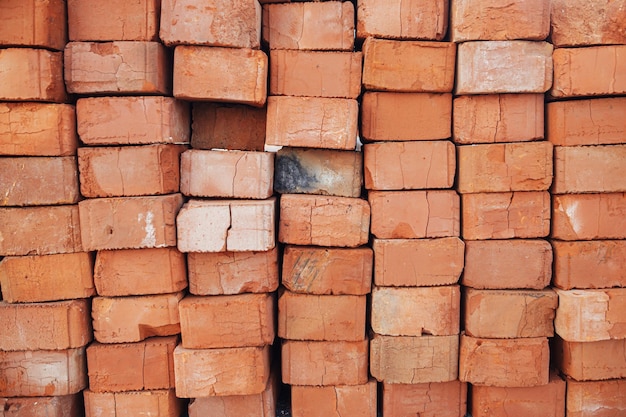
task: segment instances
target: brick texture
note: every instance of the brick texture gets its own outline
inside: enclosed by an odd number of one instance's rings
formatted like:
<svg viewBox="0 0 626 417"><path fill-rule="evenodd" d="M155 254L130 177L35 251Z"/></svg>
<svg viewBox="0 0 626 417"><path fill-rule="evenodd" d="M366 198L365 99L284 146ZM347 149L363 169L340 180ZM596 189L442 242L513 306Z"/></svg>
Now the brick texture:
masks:
<svg viewBox="0 0 626 417"><path fill-rule="evenodd" d="M0 87L0 100L11 101L26 101L63 102L67 99L63 77L63 54L59 52L54 52L43 49L15 48L0 49L0 64L3 81Z"/></svg>
<svg viewBox="0 0 626 417"><path fill-rule="evenodd" d="M5 0L0 6L0 13L3 17L3 24L0 30L0 45L7 46L28 46L62 50L65 45L67 33L66 2L59 0L42 1L34 0Z"/></svg>
<svg viewBox="0 0 626 417"><path fill-rule="evenodd" d="M620 239L626 237L626 218L623 214L626 209L626 199L624 193L607 193L603 194L588 194L554 195L552 199L552 238L563 240Z"/></svg>

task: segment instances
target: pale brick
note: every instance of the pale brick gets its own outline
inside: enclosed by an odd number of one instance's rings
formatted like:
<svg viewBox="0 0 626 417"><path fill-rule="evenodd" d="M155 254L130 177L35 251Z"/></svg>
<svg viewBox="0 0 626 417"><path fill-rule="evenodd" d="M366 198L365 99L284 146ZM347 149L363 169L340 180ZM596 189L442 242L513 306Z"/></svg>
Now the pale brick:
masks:
<svg viewBox="0 0 626 417"><path fill-rule="evenodd" d="M626 166L624 162L626 158L626 145L608 145L604 146L596 146L554 147L554 183L551 191L558 194L567 193L599 193L622 192L626 191Z"/></svg>
<svg viewBox="0 0 626 417"><path fill-rule="evenodd" d="M561 240L621 239L626 237L626 198L626 193L606 193L598 194L552 195L552 237Z"/></svg>

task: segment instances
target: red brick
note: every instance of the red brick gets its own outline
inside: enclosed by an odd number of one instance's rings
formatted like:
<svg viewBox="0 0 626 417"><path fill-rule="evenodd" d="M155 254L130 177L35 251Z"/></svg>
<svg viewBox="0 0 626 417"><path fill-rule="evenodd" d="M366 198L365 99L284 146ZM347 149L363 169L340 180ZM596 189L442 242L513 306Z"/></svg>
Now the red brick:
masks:
<svg viewBox="0 0 626 417"><path fill-rule="evenodd" d="M76 109L79 135L82 142L87 145L137 145L157 143L188 143L190 136L190 113L188 104L170 97L151 96L141 97L91 97L79 99L76 104Z"/></svg>
<svg viewBox="0 0 626 417"><path fill-rule="evenodd" d="M447 93L453 91L454 79L456 47L454 43L444 42L398 41L367 38L363 45L364 60L363 71L363 84L366 90L372 90L410 92L432 92Z"/></svg>
<svg viewBox="0 0 626 417"><path fill-rule="evenodd" d="M268 100L267 114L266 145L335 149L354 150L356 145L358 117L358 105L357 100L333 98L272 96Z"/></svg>
<svg viewBox="0 0 626 417"><path fill-rule="evenodd" d="M180 416L183 409L183 403L180 399L176 398L174 390L170 390L141 391L112 393L97 393L86 389L84 393L85 405L85 413L86 417L116 417L138 415L144 414L156 417L176 417Z"/></svg>
<svg viewBox="0 0 626 417"><path fill-rule="evenodd" d="M589 342L569 342L565 341L559 337L555 337L552 347L553 355L553 364L564 374L576 380L580 381L603 380L615 378L626 378L626 339L618 339Z"/></svg>
<svg viewBox="0 0 626 417"><path fill-rule="evenodd" d="M63 76L63 54L59 52L53 52L43 49L9 48L0 50L0 64L3 81L0 85L0 100L11 101L33 101L64 102L67 98Z"/></svg>
<svg viewBox="0 0 626 417"><path fill-rule="evenodd" d="M468 240L489 239L527 238L546 237L550 231L550 196L549 192L530 191L528 192L491 193L466 194L462 195L463 238Z"/></svg>
<svg viewBox="0 0 626 417"><path fill-rule="evenodd" d="M470 42L458 44L458 70L456 80L456 94L530 93L543 93L550 89L552 82L552 45L546 42L524 41L492 41Z"/></svg>
<svg viewBox="0 0 626 417"><path fill-rule="evenodd" d="M359 385L327 386L293 386L291 389L291 414L295 417L340 417L344 416L359 417L376 417L377 407L377 382L371 379L368 383Z"/></svg>
<svg viewBox="0 0 626 417"><path fill-rule="evenodd" d="M373 239L373 247L375 258L374 281L376 285L384 287L388 286L409 287L415 286L419 287L456 284L463 270L464 260L464 242L455 236L447 238L427 239Z"/></svg>
<svg viewBox="0 0 626 417"><path fill-rule="evenodd" d="M459 197L454 190L437 190L433 191L371 191L368 197L372 212L372 234L376 237L382 239L394 239L427 238L455 236L459 235L459 224L460 218Z"/></svg>
<svg viewBox="0 0 626 417"><path fill-rule="evenodd" d="M180 324L178 308L179 301L183 298L183 292L169 294L125 297L93 297L92 312L94 335L95 340L102 343L125 343L138 342L153 336L170 336L180 333Z"/></svg>
<svg viewBox="0 0 626 417"><path fill-rule="evenodd" d="M467 384L456 380L449 382L408 384L382 384L382 413L388 417L404 417L414 415L422 417L458 417L465 416L467 408Z"/></svg>
<svg viewBox="0 0 626 417"><path fill-rule="evenodd" d="M260 252L231 252L209 253L189 253L187 257L189 288L189 292L196 295L206 295L235 294L248 292L255 293L272 292L278 288L279 282L278 249L274 248L268 251Z"/></svg>
<svg viewBox="0 0 626 417"><path fill-rule="evenodd" d="M151 249L107 250L97 252L94 273L94 281L98 294L102 296L118 296L173 293L187 288L187 281L185 256L175 248L155 248Z"/></svg>
<svg viewBox="0 0 626 417"><path fill-rule="evenodd" d="M549 384L549 363L550 359L548 339L543 337L535 338L496 339L478 338L462 335L460 342L459 367L459 380L478 385L483 385L501 387L533 387Z"/></svg>
<svg viewBox="0 0 626 417"><path fill-rule="evenodd" d="M455 97L453 104L453 140L459 144L482 143L517 142L544 139L544 94L489 94L487 95L472 95Z"/></svg>
<svg viewBox="0 0 626 417"><path fill-rule="evenodd" d="M35 0L4 0L0 6L0 13L3 17L3 24L0 28L0 45L7 46L25 46L38 47L58 50L62 50L66 42L66 2L62 0L49 0L45 1Z"/></svg>
<svg viewBox="0 0 626 417"><path fill-rule="evenodd" d="M609 146L555 147L554 176L553 193L583 193L596 192L601 193L626 191L626 182L624 178L626 174L626 166L623 162L626 158L626 145L607 145Z"/></svg>
<svg viewBox="0 0 626 417"><path fill-rule="evenodd" d="M626 237L626 197L625 193L606 193L603 194L554 195L552 209L552 237L561 240L619 239Z"/></svg>
<svg viewBox="0 0 626 417"><path fill-rule="evenodd" d="M84 408L82 398L82 393L69 395L46 397L28 397L0 398L0 408L4 410L4 417L82 417L84 414Z"/></svg>
<svg viewBox="0 0 626 417"><path fill-rule="evenodd" d="M182 208L176 220L178 237L178 249L183 252L267 251L275 247L275 214L276 198L272 197L266 200L189 200Z"/></svg>
<svg viewBox="0 0 626 417"><path fill-rule="evenodd" d="M527 240L510 239L503 240L465 241L465 266L461 283L465 286L480 289L516 289L523 288L539 290L543 289L549 285L551 280L553 255L551 245L545 240Z"/></svg>
<svg viewBox="0 0 626 417"><path fill-rule="evenodd" d="M282 270L281 283L289 290L296 293L343 295L347 294L356 295L364 295L370 292L372 275L373 253L369 247L351 248L322 248L287 245L284 249L282 261Z"/></svg>
<svg viewBox="0 0 626 417"><path fill-rule="evenodd" d="M441 94L429 93L365 92L362 97L361 110L361 137L366 141L396 141L444 139L451 137L452 103L452 95L447 93Z"/></svg>
<svg viewBox="0 0 626 417"><path fill-rule="evenodd" d="M583 1L579 0L552 0L551 29L551 41L556 46L579 46L599 44L626 44L626 30L623 23L626 18L626 11L622 4L604 0Z"/></svg>
<svg viewBox="0 0 626 417"><path fill-rule="evenodd" d="M67 89L69 93L86 94L166 94L170 93L169 78L169 63L166 49L159 42L119 41L101 43L91 42L69 42L65 48L64 59L65 65L64 70Z"/></svg>
<svg viewBox="0 0 626 417"><path fill-rule="evenodd" d="M620 379L605 381L578 382L573 380L567 379L567 400L566 405L568 417L605 417L618 416L626 412L626 380Z"/></svg>
<svg viewBox="0 0 626 417"><path fill-rule="evenodd" d="M263 51L249 49L196 46L177 46L174 52L174 71L173 76L174 96L184 100L203 100L223 102L235 102L260 107L266 103L267 89L268 57Z"/></svg>

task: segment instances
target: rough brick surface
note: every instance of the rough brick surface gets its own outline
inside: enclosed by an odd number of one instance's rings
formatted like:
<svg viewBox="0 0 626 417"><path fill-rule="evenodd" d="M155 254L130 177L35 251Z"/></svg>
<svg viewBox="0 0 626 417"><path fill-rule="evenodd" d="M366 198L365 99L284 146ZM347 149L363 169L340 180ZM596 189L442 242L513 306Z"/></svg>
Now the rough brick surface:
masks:
<svg viewBox="0 0 626 417"><path fill-rule="evenodd" d="M554 152L555 159L554 164L554 183L552 189L553 193L599 193L622 192L626 191L626 166L624 162L626 158L626 145L604 145L606 146L555 147Z"/></svg>
<svg viewBox="0 0 626 417"><path fill-rule="evenodd" d="M467 408L467 384L459 381L454 381L435 383L401 384L382 384L382 410L384 415L388 417L401 417L415 415L422 417L457 417L465 415Z"/></svg>
<svg viewBox="0 0 626 417"><path fill-rule="evenodd" d="M554 195L552 207L552 237L561 240L619 239L626 237L626 198L626 193L606 193L600 194Z"/></svg>
<svg viewBox="0 0 626 417"><path fill-rule="evenodd" d="M293 386L291 389L291 412L294 417L340 417L344 416L359 417L376 417L377 403L377 382L371 379L368 383L359 385L327 386Z"/></svg>
<svg viewBox="0 0 626 417"><path fill-rule="evenodd" d="M89 390L85 390L84 395L86 417L98 417L103 416L110 417L115 417L137 415L144 413L157 417L179 417L183 409L183 403L180 399L176 398L174 390L139 391L107 393L96 393Z"/></svg>
<svg viewBox="0 0 626 417"><path fill-rule="evenodd" d="M38 417L42 416L49 417L80 417L84 415L84 408L82 400L82 392L76 394L46 397L28 397L0 398L0 406L4 411L4 417Z"/></svg>
<svg viewBox="0 0 626 417"><path fill-rule="evenodd" d="M595 0L591 1L577 0L552 0L551 19L551 41L557 46L582 46L598 44L626 44L626 29L623 24L626 14L626 10L621 3L608 0Z"/></svg>
<svg viewBox="0 0 626 417"><path fill-rule="evenodd" d="M581 381L604 380L618 378L626 378L626 339L618 339L590 342L569 342L565 341L559 337L555 337L552 347L553 355L553 363L559 370L568 376L576 380Z"/></svg>
<svg viewBox="0 0 626 417"><path fill-rule="evenodd" d="M618 379L606 381L602 381L580 382L568 379L567 382L567 397L566 408L568 417L603 417L618 416L626 412L626 381L623 379Z"/></svg>
<svg viewBox="0 0 626 417"><path fill-rule="evenodd" d="M60 50L65 46L67 33L66 2L62 0L51 0L47 1L31 0L26 1L20 0L4 0L0 6L0 13L3 17L3 24L0 28L0 45L7 46L29 46Z"/></svg>
<svg viewBox="0 0 626 417"><path fill-rule="evenodd" d="M63 54L59 52L53 52L43 49L9 48L0 50L0 75L3 81L0 87L0 100L11 101L28 101L63 102L67 99L63 77Z"/></svg>

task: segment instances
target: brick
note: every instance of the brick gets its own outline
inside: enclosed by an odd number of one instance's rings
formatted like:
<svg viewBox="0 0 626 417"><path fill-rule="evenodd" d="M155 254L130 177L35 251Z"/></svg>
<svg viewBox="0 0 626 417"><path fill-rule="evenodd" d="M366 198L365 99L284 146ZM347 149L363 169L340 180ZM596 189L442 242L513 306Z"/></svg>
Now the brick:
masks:
<svg viewBox="0 0 626 417"><path fill-rule="evenodd" d="M367 38L363 45L364 60L362 81L365 89L370 90L408 92L424 92L447 93L453 90L456 55L456 45L448 42L400 41Z"/></svg>
<svg viewBox="0 0 626 417"><path fill-rule="evenodd" d="M360 341L301 341L283 340L281 354L282 372L282 380L284 384L299 385L334 386L339 385L359 385L368 383L368 339Z"/></svg>
<svg viewBox="0 0 626 417"><path fill-rule="evenodd" d="M78 202L79 196L78 175L75 157L5 157L0 159L0 192L3 196L0 200L0 206L29 206L71 204Z"/></svg>
<svg viewBox="0 0 626 417"><path fill-rule="evenodd" d="M351 248L323 248L286 245L283 253L281 282L284 287L293 292L300 293L327 295L364 295L370 292L371 286L373 263L373 250L367 247Z"/></svg>
<svg viewBox="0 0 626 417"><path fill-rule="evenodd" d="M490 41L470 42L459 44L457 60L459 69L456 79L456 94L530 93L544 93L550 89L553 77L552 72L553 68L552 57L553 48L551 44L544 42L514 40L512 41Z"/></svg>
<svg viewBox="0 0 626 417"><path fill-rule="evenodd" d="M611 95L617 95L626 93L626 45L612 45L610 46L598 46L579 48L558 48L554 50L553 58L554 64L554 80L550 94L554 97L565 97Z"/></svg>
<svg viewBox="0 0 626 417"><path fill-rule="evenodd" d="M356 100L334 98L302 97L272 96L268 98L267 111L266 144L269 145L316 148L354 150L356 145L358 117L358 104Z"/></svg>
<svg viewBox="0 0 626 417"><path fill-rule="evenodd" d="M487 95L472 95L456 97L453 102L453 139L458 144L483 143L518 142L535 140L544 138L544 94L489 94Z"/></svg>
<svg viewBox="0 0 626 417"><path fill-rule="evenodd" d="M208 295L273 292L278 288L279 282L278 249L274 248L268 251L258 252L229 252L207 253L189 253L187 257L189 288L189 292L196 295Z"/></svg>
<svg viewBox="0 0 626 417"><path fill-rule="evenodd" d="M360 133L363 140L368 141L399 141L445 139L451 137L452 103L452 95L448 93L412 93L374 92L368 91L363 94L361 105L361 120Z"/></svg>
<svg viewBox="0 0 626 417"><path fill-rule="evenodd" d="M170 94L168 58L166 49L159 42L121 41L100 43L92 42L71 42L67 44L64 53L64 70L66 87L69 93L84 94Z"/></svg>
<svg viewBox="0 0 626 417"><path fill-rule="evenodd" d="M80 221L83 245L86 250L127 249L152 248L172 246L176 245L176 232L175 221L176 215L182 204L182 194L171 194L163 196L131 197L87 199L80 202L79 207Z"/></svg>
<svg viewBox="0 0 626 417"><path fill-rule="evenodd" d="M280 215L278 235L278 240L283 243L301 245L352 247L363 245L368 242L370 219L370 207L367 201L357 198L292 194L283 194L280 201Z"/></svg>
<svg viewBox="0 0 626 417"><path fill-rule="evenodd" d="M101 2L94 0L68 0L67 5L69 37L70 41L158 41L159 18L161 6L159 0L148 0L140 2L131 2L120 0Z"/></svg>
<svg viewBox="0 0 626 417"><path fill-rule="evenodd" d="M43 49L14 48L0 49L0 74L4 80L0 87L0 100L9 101L40 101L61 103L67 99L63 77L63 54L59 52L54 52Z"/></svg>
<svg viewBox="0 0 626 417"><path fill-rule="evenodd" d="M77 205L66 205L62 206L31 207L17 208L0 208L0 233L3 237L0 241L0 256L43 255L65 253L82 252L83 248L81 243L80 228Z"/></svg>
<svg viewBox="0 0 626 417"><path fill-rule="evenodd" d="M180 416L183 409L183 403L180 399L176 398L174 390L137 391L131 392L97 393L90 390L84 390L85 412L86 417L123 417L135 415L139 415L142 413L157 417L175 417Z"/></svg>
<svg viewBox="0 0 626 417"><path fill-rule="evenodd" d="M369 190L393 190L416 189L451 188L454 182L456 167L456 156L454 143L447 141L416 141L408 142L369 143L364 146L364 156L365 188Z"/></svg>
<svg viewBox="0 0 626 417"><path fill-rule="evenodd" d="M626 412L626 381L623 379L618 379L606 381L601 381L579 382L567 379L567 400L566 404L567 412L567 416L574 417L600 417L604 416L608 417L612 415L617 416Z"/></svg>
<svg viewBox="0 0 626 417"><path fill-rule="evenodd" d="M456 237L445 237L432 239L373 239L373 248L375 257L374 270L374 281L376 285L383 287L422 287L442 285L449 285L457 283L464 267L464 242Z"/></svg>
<svg viewBox="0 0 626 417"><path fill-rule="evenodd" d="M183 46L176 47L174 54L173 91L175 97L185 100L203 100L223 102L233 102L261 107L265 104L267 95L268 57L263 51L249 49L195 46Z"/></svg>
<svg viewBox="0 0 626 417"><path fill-rule="evenodd" d="M343 2L275 4L267 6L267 18L263 24L263 32L267 34L267 39L270 49L317 50L327 50L352 51L354 47L354 24L355 14L354 5L350 1Z"/></svg>
<svg viewBox="0 0 626 417"><path fill-rule="evenodd" d="M456 380L447 382L407 384L382 384L382 411L385 416L392 417L400 417L414 415L419 415L425 417L457 417L465 415L467 408L467 384Z"/></svg>
<svg viewBox="0 0 626 417"><path fill-rule="evenodd" d="M47 397L28 397L0 398L0 406L4 411L4 417L37 417L41 416L50 417L80 417L84 415L84 408L82 400L82 393L68 395Z"/></svg>
<svg viewBox="0 0 626 417"><path fill-rule="evenodd" d="M181 154L180 185L183 195L205 197L241 198L252 199L264 199L272 196L273 192L274 162L274 154L269 152L229 151L219 151L190 149Z"/></svg>
<svg viewBox="0 0 626 417"><path fill-rule="evenodd" d="M626 145L605 145L607 146L555 147L554 154L554 183L552 189L552 193L588 193L592 192L605 193L626 191L626 182L624 178L626 174L626 167L623 163L626 156Z"/></svg>
<svg viewBox="0 0 626 417"><path fill-rule="evenodd" d="M304 294L287 291L280 291L278 302L278 336L284 339L295 340L330 341L350 341L354 342L361 341L365 337L366 321L366 295L328 295Z"/></svg>
<svg viewBox="0 0 626 417"><path fill-rule="evenodd" d="M552 207L552 238L562 240L618 239L626 237L626 218L624 214L626 207L625 193L605 193L602 194L554 195Z"/></svg>
<svg viewBox="0 0 626 417"><path fill-rule="evenodd" d="M187 281L185 256L175 248L151 248L147 249L109 250L98 251L96 258L94 272L94 282L99 296L119 296L153 294L163 294L181 291L187 287Z"/></svg>
<svg viewBox="0 0 626 417"><path fill-rule="evenodd" d="M437 190L433 191L371 191L368 197L372 212L372 234L379 239L402 239L446 237L459 235L460 210L459 205L459 197L454 190Z"/></svg>
<svg viewBox="0 0 626 417"><path fill-rule="evenodd" d="M376 334L394 336L421 336L425 335L438 336L455 335L459 333L460 310L460 288L457 284L453 286L425 287L404 288L376 287L372 290L371 307L371 327Z"/></svg>
<svg viewBox="0 0 626 417"><path fill-rule="evenodd" d="M412 384L456 381L458 373L458 353L459 335L443 336L391 336L375 335L371 341L370 354L370 371L373 377L379 381L388 384Z"/></svg>
<svg viewBox="0 0 626 417"><path fill-rule="evenodd" d="M179 345L174 352L175 377L176 381L176 395L180 398L211 397L216 396L252 395L261 393L265 390L270 373L270 346L258 347L248 347L217 349L186 349Z"/></svg>
<svg viewBox="0 0 626 417"><path fill-rule="evenodd" d="M553 364L564 374L576 380L581 381L604 380L616 378L626 378L626 339L617 339L588 342L569 342L565 341L559 337L555 337L552 347L553 355Z"/></svg>
<svg viewBox="0 0 626 417"><path fill-rule="evenodd" d="M550 229L550 196L548 192L535 191L521 192L517 191L506 193L489 193L467 194L462 195L463 238L467 240L523 238L536 238L548 236Z"/></svg>
<svg viewBox="0 0 626 417"><path fill-rule="evenodd" d="M190 112L188 103L177 100L171 97L151 96L141 97L91 97L79 99L76 104L76 110L79 136L82 142L87 145L140 145L158 143L188 143L190 136Z"/></svg>
<svg viewBox="0 0 626 417"><path fill-rule="evenodd" d="M0 30L0 45L7 46L27 46L44 48L56 50L62 50L66 42L67 31L66 6L63 0L50 0L46 1L32 0L27 1L19 0L5 0L0 7L0 13L3 17L3 24Z"/></svg>
<svg viewBox="0 0 626 417"><path fill-rule="evenodd" d="M266 200L189 200L180 211L176 220L178 237L178 249L182 252L266 251L275 247L275 214L276 198L272 197Z"/></svg>
<svg viewBox="0 0 626 417"><path fill-rule="evenodd" d="M295 386L291 387L291 414L295 417L339 417L348 415L354 417L376 417L377 403L377 382L371 379L368 383L359 385L327 386Z"/></svg>
<svg viewBox="0 0 626 417"><path fill-rule="evenodd" d="M626 11L620 4L605 0L596 0L589 2L578 0L552 0L551 27L551 41L556 46L581 46L599 44L626 44L626 31L621 23L626 17Z"/></svg>
<svg viewBox="0 0 626 417"><path fill-rule="evenodd" d="M85 355L85 347L75 349L55 350L14 351L10 352L0 350L0 396L8 397L61 396L75 394L87 387L87 377Z"/></svg>
<svg viewBox="0 0 626 417"><path fill-rule="evenodd" d="M138 342L153 336L170 336L180 333L180 325L178 305L183 296L182 292L169 294L125 297L93 297L92 312L94 336L95 340L101 343L125 343Z"/></svg>
<svg viewBox="0 0 626 417"><path fill-rule="evenodd" d="M478 385L483 385L499 387L533 387L549 384L549 364L550 356L549 352L548 339L543 337L531 338L497 339L478 338L462 335L460 342L459 367L459 380Z"/></svg>
<svg viewBox="0 0 626 417"><path fill-rule="evenodd" d="M465 265L461 282L465 286L480 289L518 289L522 288L540 290L551 284L553 252L549 242L542 240L529 240L508 239L508 240L465 241Z"/></svg>
<svg viewBox="0 0 626 417"><path fill-rule="evenodd" d="M340 196L347 197L360 197L363 183L363 157L361 152L355 151L346 151L304 148L291 148L285 147L276 152L274 183L274 191L283 194L292 194L296 193Z"/></svg>

